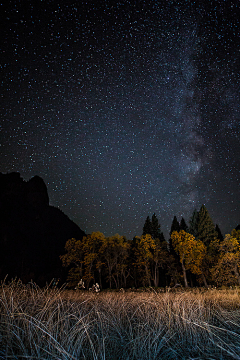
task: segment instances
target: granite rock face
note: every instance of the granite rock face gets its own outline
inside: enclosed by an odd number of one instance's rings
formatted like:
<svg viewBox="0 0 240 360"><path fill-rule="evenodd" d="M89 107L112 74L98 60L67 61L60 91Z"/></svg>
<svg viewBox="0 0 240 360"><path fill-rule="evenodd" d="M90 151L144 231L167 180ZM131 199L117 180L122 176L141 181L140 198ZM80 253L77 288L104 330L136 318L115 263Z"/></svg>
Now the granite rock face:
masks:
<svg viewBox="0 0 240 360"><path fill-rule="evenodd" d="M71 238L82 239L85 233L59 209L49 205L49 198L46 185L41 177L35 176L28 181L24 181L21 177L19 173L14 173L4 174L0 173L0 279L3 279L8 274L8 281L13 277L21 278L25 282L32 280L43 286L48 281L55 277L65 281L66 271L62 267L59 256L64 254L64 247L67 240Z"/></svg>

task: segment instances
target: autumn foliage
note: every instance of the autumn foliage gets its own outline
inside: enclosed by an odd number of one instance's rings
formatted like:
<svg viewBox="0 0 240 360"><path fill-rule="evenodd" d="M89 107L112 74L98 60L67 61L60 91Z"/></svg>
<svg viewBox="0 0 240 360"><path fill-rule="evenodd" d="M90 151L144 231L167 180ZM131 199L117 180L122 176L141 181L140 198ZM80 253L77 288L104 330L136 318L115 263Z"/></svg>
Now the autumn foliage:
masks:
<svg viewBox="0 0 240 360"><path fill-rule="evenodd" d="M194 211L188 227L184 219L179 224L175 215L171 228L169 241L165 240L155 213L151 219L148 215L143 228L143 235L128 241L124 236L116 235L109 237L100 232L94 232L86 236L82 240L70 239L66 242L65 249L66 253L60 257L62 261L63 266L68 267L68 287L75 287L82 278L88 288L96 282L100 284L100 288L117 288L160 287L184 285L186 287L192 286L229 285L240 285L240 230L234 230L224 238L218 235L220 230L217 231L206 208L203 204L200 211Z"/></svg>

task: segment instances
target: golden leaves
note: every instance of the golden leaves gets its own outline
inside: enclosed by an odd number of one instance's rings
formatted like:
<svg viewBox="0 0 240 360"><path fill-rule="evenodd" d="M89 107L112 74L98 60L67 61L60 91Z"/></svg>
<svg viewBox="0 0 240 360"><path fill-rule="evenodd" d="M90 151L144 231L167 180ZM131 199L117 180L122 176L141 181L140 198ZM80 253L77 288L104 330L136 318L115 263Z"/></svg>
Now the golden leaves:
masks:
<svg viewBox="0 0 240 360"><path fill-rule="evenodd" d="M174 231L171 236L172 242L174 249L180 257L181 264L183 262L185 267L190 270L194 273L200 275L202 272L202 266L203 260L206 254L206 247L201 240L196 240L194 236L182 230L178 231L180 232Z"/></svg>

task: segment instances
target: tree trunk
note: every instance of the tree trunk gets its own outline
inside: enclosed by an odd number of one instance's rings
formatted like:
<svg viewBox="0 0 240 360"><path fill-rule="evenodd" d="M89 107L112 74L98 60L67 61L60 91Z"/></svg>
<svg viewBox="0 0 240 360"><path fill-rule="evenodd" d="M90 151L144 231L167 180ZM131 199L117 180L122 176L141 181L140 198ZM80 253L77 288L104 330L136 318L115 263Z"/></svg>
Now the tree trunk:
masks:
<svg viewBox="0 0 240 360"><path fill-rule="evenodd" d="M113 275L112 274L112 278L114 282L113 285L115 283L116 290L118 287L117 280L115 276Z"/></svg>
<svg viewBox="0 0 240 360"><path fill-rule="evenodd" d="M138 285L137 278L137 273L135 268L134 270L134 284L136 289Z"/></svg>
<svg viewBox="0 0 240 360"><path fill-rule="evenodd" d="M237 265L235 265L234 270L235 275L237 278L239 286L240 284L240 275L238 270Z"/></svg>
<svg viewBox="0 0 240 360"><path fill-rule="evenodd" d="M82 280L83 274L83 264L81 261L80 272L80 276Z"/></svg>
<svg viewBox="0 0 240 360"><path fill-rule="evenodd" d="M101 269L98 270L99 274L99 281L100 289L102 289L102 282Z"/></svg>
<svg viewBox="0 0 240 360"><path fill-rule="evenodd" d="M174 285L177 285L178 283L177 278L174 273L173 275L172 273L172 278L174 282ZM170 283L171 283L171 282L170 281Z"/></svg>
<svg viewBox="0 0 240 360"><path fill-rule="evenodd" d="M111 279L112 281L111 269L109 266L109 286L111 290L112 286L112 282Z"/></svg>
<svg viewBox="0 0 240 360"><path fill-rule="evenodd" d="M158 272L158 268L156 264L155 263L154 270L154 286L157 287L159 282L158 279L159 281L158 277L159 279Z"/></svg>
<svg viewBox="0 0 240 360"><path fill-rule="evenodd" d="M123 281L123 287L126 288L127 286L127 279L130 275L130 271L129 268L127 272L127 270L123 270L123 279L124 283Z"/></svg>
<svg viewBox="0 0 240 360"><path fill-rule="evenodd" d="M116 284L118 289L120 289L120 285L119 276L117 273L116 278Z"/></svg>
<svg viewBox="0 0 240 360"><path fill-rule="evenodd" d="M123 287L126 288L126 284L127 280L126 282L126 276L124 272L123 279L124 277Z"/></svg>
<svg viewBox="0 0 240 360"><path fill-rule="evenodd" d="M146 275L148 281L148 285L150 288L151 284L151 281L148 267L146 265L145 267Z"/></svg>
<svg viewBox="0 0 240 360"><path fill-rule="evenodd" d="M202 273L201 276L205 287L209 287L208 286L205 275Z"/></svg>
<svg viewBox="0 0 240 360"><path fill-rule="evenodd" d="M186 288L190 287L188 285L186 271L183 261L182 262L182 267L184 279L184 284Z"/></svg>
<svg viewBox="0 0 240 360"><path fill-rule="evenodd" d="M194 286L193 281L193 277L191 271L189 275L190 275L190 285L192 289Z"/></svg>

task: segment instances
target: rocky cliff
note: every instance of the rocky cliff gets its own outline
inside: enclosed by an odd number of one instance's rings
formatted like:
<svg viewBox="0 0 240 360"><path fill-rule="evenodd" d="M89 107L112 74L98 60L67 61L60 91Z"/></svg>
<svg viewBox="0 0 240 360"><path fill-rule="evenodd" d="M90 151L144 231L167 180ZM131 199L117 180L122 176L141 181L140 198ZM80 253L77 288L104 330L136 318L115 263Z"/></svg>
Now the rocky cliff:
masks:
<svg viewBox="0 0 240 360"><path fill-rule="evenodd" d="M3 279L8 273L8 279L15 277L21 278L25 282L32 280L42 285L49 281L54 277L59 278L63 281L65 280L65 272L61 265L59 256L64 253L64 246L67 240L71 238L81 239L86 234L59 209L49 205L49 200L47 188L42 178L35 176L28 181L24 181L21 177L19 173L14 173L4 174L0 173L0 279Z"/></svg>

